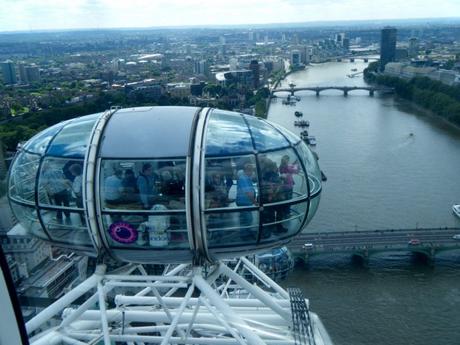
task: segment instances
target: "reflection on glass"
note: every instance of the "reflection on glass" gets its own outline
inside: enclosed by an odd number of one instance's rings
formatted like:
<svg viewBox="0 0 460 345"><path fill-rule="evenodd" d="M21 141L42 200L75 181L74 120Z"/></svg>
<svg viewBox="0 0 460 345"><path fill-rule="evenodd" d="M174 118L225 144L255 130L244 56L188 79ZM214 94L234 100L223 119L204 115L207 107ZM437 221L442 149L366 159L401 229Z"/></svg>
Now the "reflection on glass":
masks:
<svg viewBox="0 0 460 345"><path fill-rule="evenodd" d="M271 122L270 123L270 124L280 131L292 144L296 144L300 142L301 139L296 135L289 130L275 123Z"/></svg>
<svg viewBox="0 0 460 345"><path fill-rule="evenodd" d="M282 199L289 200L307 196L308 190L304 172L301 165L298 160L297 156L292 149L276 152L282 155L280 159L279 169L281 180L282 178L283 184L282 191L283 195Z"/></svg>
<svg viewBox="0 0 460 345"><path fill-rule="evenodd" d="M46 150L50 141L63 126L69 122L63 122L55 125L39 133L30 139L24 147L28 151L40 154L43 154Z"/></svg>
<svg viewBox="0 0 460 345"><path fill-rule="evenodd" d="M236 197L236 201L235 199L236 206L247 207L252 206L256 206L260 203L258 201L257 174L255 160L255 156L247 156L243 157L239 157L236 161L237 176Z"/></svg>
<svg viewBox="0 0 460 345"><path fill-rule="evenodd" d="M316 212L319 205L320 199L320 195L316 196L318 197L313 198L310 202L310 206L308 214L306 223L304 224L306 225L309 223Z"/></svg>
<svg viewBox="0 0 460 345"><path fill-rule="evenodd" d="M186 165L185 160L107 160L102 162L101 171L101 199L104 209L135 210L151 210L156 206L160 205L165 207L170 210L185 210L185 177Z"/></svg>
<svg viewBox="0 0 460 345"><path fill-rule="evenodd" d="M246 245L255 244L257 241L259 226L259 215L258 211L241 211L237 212L215 213L210 213L206 216L207 236L209 247L216 247L232 245Z"/></svg>
<svg viewBox="0 0 460 345"><path fill-rule="evenodd" d="M302 160L304 160L305 167L307 170L309 180L310 188L310 195L313 195L320 191L321 187L321 173L316 159L310 150L305 143L301 142L296 147L297 150Z"/></svg>
<svg viewBox="0 0 460 345"><path fill-rule="evenodd" d="M131 248L156 248L160 249L185 248L189 247L185 213L171 214L158 213L149 215L121 214L104 214L103 219L105 230L108 238L111 245L117 247L123 246ZM165 207L158 208L154 211L167 211Z"/></svg>
<svg viewBox="0 0 460 345"><path fill-rule="evenodd" d="M255 147L258 151L262 151L286 147L289 146L289 143L278 131L263 120L255 117L249 116L245 116L245 118L248 122L255 145Z"/></svg>
<svg viewBox="0 0 460 345"><path fill-rule="evenodd" d="M214 110L210 116L207 127L206 140L206 155L223 155L240 154L252 152L254 150L249 133L248 128L241 115L237 114Z"/></svg>
<svg viewBox="0 0 460 345"><path fill-rule="evenodd" d="M265 207L261 214L261 218L263 225L261 240L263 242L269 242L281 238L293 236L299 231L304 217L307 205L307 201L302 203L294 204L287 204Z"/></svg>
<svg viewBox="0 0 460 345"><path fill-rule="evenodd" d="M230 191L235 189L234 180L235 171L234 170L234 160L231 158L225 158L221 159L206 159L205 184L205 204L207 209L230 207L234 207L235 197L231 198L229 195Z"/></svg>
<svg viewBox="0 0 460 345"><path fill-rule="evenodd" d="M92 116L88 116L84 118L75 120L65 126L57 135L52 142L48 150L47 155L66 157L77 157L84 158L87 148L89 138L93 127L99 115L97 114Z"/></svg>
<svg viewBox="0 0 460 345"><path fill-rule="evenodd" d="M30 203L35 203L35 182L40 156L34 154L30 154L22 151L15 160L11 170L9 185L10 196L14 199Z"/></svg>
<svg viewBox="0 0 460 345"><path fill-rule="evenodd" d="M60 211L66 214L65 218L56 216L56 210L41 209L40 212L43 222L52 240L55 241L76 245L91 246L92 244L89 234L85 217L83 212Z"/></svg>
<svg viewBox="0 0 460 345"><path fill-rule="evenodd" d="M269 204L277 203L307 196L307 187L304 174L301 166L297 159L297 157L292 149L287 149L276 151L265 154L258 155L260 174L261 196L261 201L264 205Z"/></svg>
<svg viewBox="0 0 460 345"><path fill-rule="evenodd" d="M57 206L63 209L55 211L57 219L63 219L63 215L68 218L70 217L69 211L64 209L71 207L83 209L82 192L82 182L83 160L68 159L46 158L43 162L41 168L38 187L39 205L46 206Z"/></svg>
<svg viewBox="0 0 460 345"><path fill-rule="evenodd" d="M13 202L11 205L14 214L20 223L27 231L36 236L43 239L48 239L47 235L46 235L38 221L38 217L35 208L22 206Z"/></svg>

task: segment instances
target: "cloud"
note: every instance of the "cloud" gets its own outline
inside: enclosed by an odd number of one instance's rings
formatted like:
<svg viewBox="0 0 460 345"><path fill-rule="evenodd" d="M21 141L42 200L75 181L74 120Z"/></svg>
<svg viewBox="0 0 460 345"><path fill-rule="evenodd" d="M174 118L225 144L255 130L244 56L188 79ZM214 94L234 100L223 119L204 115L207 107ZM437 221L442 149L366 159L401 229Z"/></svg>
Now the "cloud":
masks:
<svg viewBox="0 0 460 345"><path fill-rule="evenodd" d="M320 0L213 0L75 0L0 0L0 31L50 29L121 27L138 27L195 25L280 23L335 20L360 20L447 17L460 13L460 0L439 0L435 2L431 0Z"/></svg>

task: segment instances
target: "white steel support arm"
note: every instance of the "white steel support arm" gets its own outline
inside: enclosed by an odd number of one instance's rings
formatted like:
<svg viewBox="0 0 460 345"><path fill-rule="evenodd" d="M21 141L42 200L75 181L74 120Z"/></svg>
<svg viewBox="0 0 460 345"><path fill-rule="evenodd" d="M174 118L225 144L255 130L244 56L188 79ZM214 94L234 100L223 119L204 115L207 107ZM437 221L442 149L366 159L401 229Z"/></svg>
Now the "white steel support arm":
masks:
<svg viewBox="0 0 460 345"><path fill-rule="evenodd" d="M101 280L105 271L105 266L101 265L96 268L96 273L94 274L55 302L49 306L33 318L28 322L26 324L26 328L28 335L34 331L51 318L60 312L66 307L77 299L96 286Z"/></svg>
<svg viewBox="0 0 460 345"><path fill-rule="evenodd" d="M255 334L252 330L240 316L234 312L212 288L199 274L195 274L194 281L198 289L202 292L204 296L208 298L212 304L218 308L228 319L229 324L234 327L247 339L249 344L254 345L267 345L257 334Z"/></svg>
<svg viewBox="0 0 460 345"><path fill-rule="evenodd" d="M261 301L268 307L278 314L286 320L290 322L291 320L291 314L286 309L282 308L279 304L275 302L273 298L260 288L256 285L252 285L239 275L230 269L225 265L221 264L221 267L223 274L230 278L253 295L254 296Z"/></svg>

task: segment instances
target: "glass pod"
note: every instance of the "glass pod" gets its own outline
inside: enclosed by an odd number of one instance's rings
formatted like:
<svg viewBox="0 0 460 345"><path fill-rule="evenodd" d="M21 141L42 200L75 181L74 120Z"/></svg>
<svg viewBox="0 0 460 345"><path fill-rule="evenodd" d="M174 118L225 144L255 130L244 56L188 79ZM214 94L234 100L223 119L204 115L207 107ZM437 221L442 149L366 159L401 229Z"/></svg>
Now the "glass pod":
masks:
<svg viewBox="0 0 460 345"><path fill-rule="evenodd" d="M106 253L121 261L159 264L213 261L283 246L303 229L317 210L321 190L320 173L316 160L306 145L294 134L270 122L247 115L215 109L188 107L141 107L114 110L82 117L58 124L38 134L23 146L14 160L9 177L9 198L12 209L22 226L33 235L56 245L95 256Z"/></svg>

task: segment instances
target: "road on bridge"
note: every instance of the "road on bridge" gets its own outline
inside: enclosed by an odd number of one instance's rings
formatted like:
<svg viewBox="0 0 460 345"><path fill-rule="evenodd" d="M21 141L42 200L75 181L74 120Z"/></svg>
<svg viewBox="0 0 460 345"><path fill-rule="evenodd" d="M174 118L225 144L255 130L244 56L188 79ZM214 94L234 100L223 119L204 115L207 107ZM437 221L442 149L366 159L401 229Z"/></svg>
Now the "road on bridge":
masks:
<svg viewBox="0 0 460 345"><path fill-rule="evenodd" d="M311 233L303 233L293 239L288 246L294 254L299 253L303 253L307 250L312 253L333 252L352 252L366 249L371 250L400 250L405 249L414 251L417 247L424 248L433 248L437 249L456 248L460 248L460 240L455 240L453 236L460 233L460 228L434 228L422 229L408 229L363 231L333 232ZM420 244L408 244L412 239L414 243Z"/></svg>

